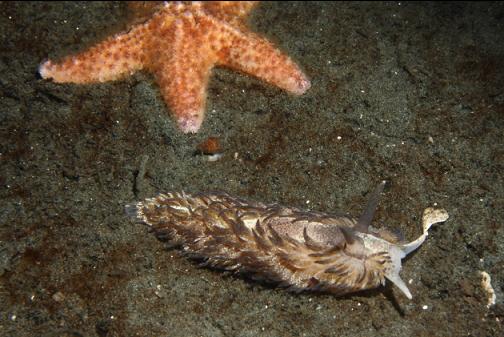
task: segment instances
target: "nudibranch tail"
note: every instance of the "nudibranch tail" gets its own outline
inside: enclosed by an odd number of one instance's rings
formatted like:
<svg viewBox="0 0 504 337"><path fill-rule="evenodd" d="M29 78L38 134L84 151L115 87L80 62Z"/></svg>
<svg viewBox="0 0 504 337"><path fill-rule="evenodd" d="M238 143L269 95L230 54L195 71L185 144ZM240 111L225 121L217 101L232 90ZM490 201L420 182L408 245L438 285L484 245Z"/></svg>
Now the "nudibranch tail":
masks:
<svg viewBox="0 0 504 337"><path fill-rule="evenodd" d="M125 213L130 217L136 220L136 222L142 223L144 219L142 215L141 210L142 203L138 201L138 203L129 204L125 206Z"/></svg>

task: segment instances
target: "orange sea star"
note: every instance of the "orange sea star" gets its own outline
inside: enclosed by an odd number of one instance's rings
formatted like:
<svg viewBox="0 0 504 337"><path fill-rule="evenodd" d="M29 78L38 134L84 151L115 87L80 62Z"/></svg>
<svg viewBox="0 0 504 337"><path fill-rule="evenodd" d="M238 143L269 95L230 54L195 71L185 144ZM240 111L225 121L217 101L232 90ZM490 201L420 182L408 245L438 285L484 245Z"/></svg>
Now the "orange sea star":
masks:
<svg viewBox="0 0 504 337"><path fill-rule="evenodd" d="M90 83L110 81L143 69L153 74L164 98L180 128L185 133L198 131L204 118L207 86L211 70L215 65L222 65L257 77L267 82L297 95L303 94L311 85L309 80L292 60L273 46L269 41L253 33L244 26L245 17L257 2L193 2L191 3L166 3L146 22L132 27L129 31L112 37L75 56L69 56L57 63L49 60L41 64L39 71L43 78L50 78L57 82Z"/></svg>

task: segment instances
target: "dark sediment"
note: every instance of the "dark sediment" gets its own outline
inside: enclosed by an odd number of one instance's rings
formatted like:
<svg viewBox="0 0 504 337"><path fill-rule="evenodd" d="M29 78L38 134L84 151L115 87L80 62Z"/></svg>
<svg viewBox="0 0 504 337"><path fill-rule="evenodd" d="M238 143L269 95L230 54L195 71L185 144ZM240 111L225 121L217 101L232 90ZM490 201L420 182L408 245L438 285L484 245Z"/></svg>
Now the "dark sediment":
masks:
<svg viewBox="0 0 504 337"><path fill-rule="evenodd" d="M504 304L504 137L504 5L500 3L264 3L254 11L249 24L256 31L267 35L305 68L313 87L302 97L291 96L258 80L224 69L216 69L210 83L207 115L200 134L186 136L177 130L151 76L141 73L117 82L85 86L56 84L36 78L37 65L46 57L59 57L82 49L126 27L124 5L113 3L1 3L0 8L0 287L0 335L5 336L379 336L495 336L503 334ZM390 286L340 299L330 295L294 294L196 266L127 218L123 205L164 191L184 189L188 191L223 190L233 195L325 211L343 210L359 216L368 192L383 178L389 181L375 219L413 239L421 232L420 218L423 209L436 203L449 211L450 221L433 228L424 246L403 264L402 278L411 282L412 302ZM220 161L208 162L205 156L194 154L198 144L211 136L218 136L225 152ZM498 303L488 309L479 271L489 272Z"/></svg>

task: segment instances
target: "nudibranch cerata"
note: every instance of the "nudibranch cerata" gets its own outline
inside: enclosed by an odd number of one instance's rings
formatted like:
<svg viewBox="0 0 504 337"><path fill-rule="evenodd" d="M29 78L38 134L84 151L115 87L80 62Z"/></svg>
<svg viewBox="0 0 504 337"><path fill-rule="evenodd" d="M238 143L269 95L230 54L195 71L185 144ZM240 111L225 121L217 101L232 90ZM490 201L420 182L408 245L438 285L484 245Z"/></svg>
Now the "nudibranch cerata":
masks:
<svg viewBox="0 0 504 337"><path fill-rule="evenodd" d="M297 208L246 200L223 193L212 193L190 194L182 192L161 194L126 207L127 213L151 227L158 236L180 247L189 257L199 260L206 266L245 274L253 279L274 283L294 291L322 291L340 295L377 287L384 284L386 279L392 282L411 300L412 295L399 275L402 259L421 245L428 235L428 230L433 224L446 221L449 214L443 209L427 208L423 214L423 234L410 243L402 242L398 235L385 229L376 229L370 225L385 184L383 181L372 194L362 215L357 219L348 216L301 210Z"/></svg>

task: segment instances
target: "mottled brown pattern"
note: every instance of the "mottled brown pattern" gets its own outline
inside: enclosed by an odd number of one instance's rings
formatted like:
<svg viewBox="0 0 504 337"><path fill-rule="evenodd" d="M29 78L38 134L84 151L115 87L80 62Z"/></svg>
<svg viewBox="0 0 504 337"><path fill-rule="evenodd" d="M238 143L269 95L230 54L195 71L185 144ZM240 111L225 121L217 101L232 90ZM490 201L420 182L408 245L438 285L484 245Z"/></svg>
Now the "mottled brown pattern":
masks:
<svg viewBox="0 0 504 337"><path fill-rule="evenodd" d="M179 246L192 257L203 261L204 265L246 274L254 279L274 282L293 291L312 290L322 290L339 295L379 286L384 283L386 270L390 267L390 256L385 252L371 252L363 246L362 240L353 233L354 219L344 215L336 216L313 212L305 212L295 208L242 200L223 193L216 193L191 195L182 192L163 194L128 207L128 212L139 220L151 226L157 235ZM347 231L353 237L351 243L341 231Z"/></svg>

